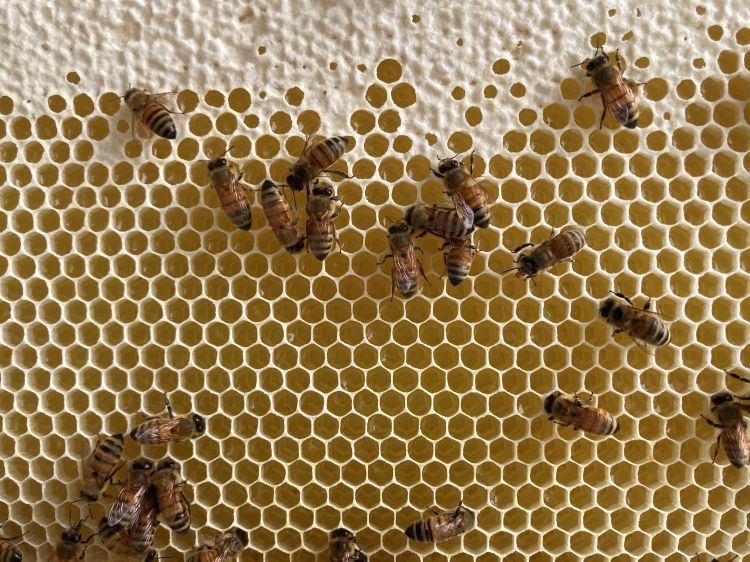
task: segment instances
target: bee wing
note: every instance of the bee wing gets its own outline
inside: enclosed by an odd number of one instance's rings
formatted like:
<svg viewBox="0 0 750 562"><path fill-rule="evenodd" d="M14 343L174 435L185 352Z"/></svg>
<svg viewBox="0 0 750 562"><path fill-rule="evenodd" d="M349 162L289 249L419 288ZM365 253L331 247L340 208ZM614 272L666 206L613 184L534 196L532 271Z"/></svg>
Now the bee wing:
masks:
<svg viewBox="0 0 750 562"><path fill-rule="evenodd" d="M168 111L171 113L179 113L183 112L178 109L177 98L180 92L169 92L165 93L156 94L152 95L152 100L161 105Z"/></svg>
<svg viewBox="0 0 750 562"><path fill-rule="evenodd" d="M145 139L149 139L154 133L146 126L141 117L140 113L136 114L138 115L134 114L132 122L133 136L138 138Z"/></svg>
<svg viewBox="0 0 750 562"><path fill-rule="evenodd" d="M728 457L732 464L738 463L747 464L749 451L747 436L745 427L740 423L734 426L725 428L721 437L722 442Z"/></svg>
<svg viewBox="0 0 750 562"><path fill-rule="evenodd" d="M456 211L463 224L467 229L472 227L474 222L474 213L460 194L455 194L451 196L454 203Z"/></svg>
<svg viewBox="0 0 750 562"><path fill-rule="evenodd" d="M629 105L637 104L637 99L634 91L620 74L614 80L615 84L601 89L601 95L605 105L619 123L623 124L627 123L631 113Z"/></svg>
<svg viewBox="0 0 750 562"><path fill-rule="evenodd" d="M172 418L160 418L156 420L151 420L151 422L145 422L141 426L145 426L142 433L139 434L139 439L143 439L143 441L153 444L164 442L161 436L165 433L174 433L181 422L182 418L178 417Z"/></svg>
<svg viewBox="0 0 750 562"><path fill-rule="evenodd" d="M433 541L439 541L449 539L463 532L460 527L461 517L457 516L443 522L438 523L434 528L433 533Z"/></svg>
<svg viewBox="0 0 750 562"><path fill-rule="evenodd" d="M132 522L138 517L142 506L142 500L146 492L147 488L144 486L136 488L125 486L119 492L117 498L111 507L107 517L108 526L115 526L128 516Z"/></svg>

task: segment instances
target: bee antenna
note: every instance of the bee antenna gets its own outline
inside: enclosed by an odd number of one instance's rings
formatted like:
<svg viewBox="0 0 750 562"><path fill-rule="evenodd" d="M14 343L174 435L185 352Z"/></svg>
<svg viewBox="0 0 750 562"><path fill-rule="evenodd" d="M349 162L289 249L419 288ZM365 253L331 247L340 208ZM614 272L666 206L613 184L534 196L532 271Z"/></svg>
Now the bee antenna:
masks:
<svg viewBox="0 0 750 562"><path fill-rule="evenodd" d="M385 216L382 223L381 224L385 227L387 227L387 223L384 222L387 221L388 221L389 224L396 224L394 223L398 221L395 221L390 218L391 217Z"/></svg>
<svg viewBox="0 0 750 562"><path fill-rule="evenodd" d="M235 147L232 145L228 146L230 147L221 155L223 156L230 152Z"/></svg>

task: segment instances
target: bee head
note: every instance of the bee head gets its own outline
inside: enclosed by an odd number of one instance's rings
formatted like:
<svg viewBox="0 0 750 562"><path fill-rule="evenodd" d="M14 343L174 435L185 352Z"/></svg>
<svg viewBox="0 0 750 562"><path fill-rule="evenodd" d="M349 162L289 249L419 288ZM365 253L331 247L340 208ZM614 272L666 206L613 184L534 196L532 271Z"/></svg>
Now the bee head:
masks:
<svg viewBox="0 0 750 562"><path fill-rule="evenodd" d="M144 471L149 471L153 469L153 461L144 457L140 457L132 461L131 466L131 470Z"/></svg>
<svg viewBox="0 0 750 562"><path fill-rule="evenodd" d="M354 538L354 534L346 528L340 528L333 530L330 534L330 539L343 538Z"/></svg>
<svg viewBox="0 0 750 562"><path fill-rule="evenodd" d="M227 166L227 161L225 157L221 157L216 159L209 161L208 166L208 171L211 172L217 169Z"/></svg>
<svg viewBox="0 0 750 562"><path fill-rule="evenodd" d="M126 103L138 90L137 88L129 88L126 92L123 97Z"/></svg>
<svg viewBox="0 0 750 562"><path fill-rule="evenodd" d="M315 186L312 191L313 195L329 197L333 196L333 189L327 186L320 187L322 186Z"/></svg>
<svg viewBox="0 0 750 562"><path fill-rule="evenodd" d="M539 268L535 261L527 255L522 255L518 261L518 271L515 276L519 278L524 277L534 277L538 272Z"/></svg>
<svg viewBox="0 0 750 562"><path fill-rule="evenodd" d="M80 529L83 523L82 519L78 524L64 531L61 535L62 541L67 542L77 543L81 542L82 537L81 534Z"/></svg>
<svg viewBox="0 0 750 562"><path fill-rule="evenodd" d="M90 502L94 502L98 501L98 496L88 493L82 490L80 492L80 498L83 500Z"/></svg>
<svg viewBox="0 0 750 562"><path fill-rule="evenodd" d="M22 562L22 556L21 554L17 552L13 552L10 557L9 562Z"/></svg>
<svg viewBox="0 0 750 562"><path fill-rule="evenodd" d="M454 158L452 158L441 161L438 167L438 172L442 174L448 171L453 169L460 168L463 164L458 160Z"/></svg>
<svg viewBox="0 0 750 562"><path fill-rule="evenodd" d="M410 227L406 222L401 222L391 225L388 229L388 234L395 234L400 232L404 232L408 231Z"/></svg>
<svg viewBox="0 0 750 562"><path fill-rule="evenodd" d="M232 531L236 537L241 543L243 547L247 547L249 543L249 537L248 532L243 529L239 527L233 527Z"/></svg>
<svg viewBox="0 0 750 562"><path fill-rule="evenodd" d="M291 254L299 253L304 249L305 245L305 240L304 238L300 238L296 243L291 246L289 246L285 249Z"/></svg>
<svg viewBox="0 0 750 562"><path fill-rule="evenodd" d="M264 180L260 187L261 191L268 191L266 190L276 191L277 187L275 183L270 180L266 179L267 180Z"/></svg>
<svg viewBox="0 0 750 562"><path fill-rule="evenodd" d="M294 190L299 191L303 190L307 181L309 180L309 173L306 167L300 166L292 169L291 173L287 176L286 181L287 185Z"/></svg>
<svg viewBox="0 0 750 562"><path fill-rule="evenodd" d="M616 309L617 305L616 301L611 298L607 298L604 302L600 308L600 315L604 318L609 318L612 312L613 308ZM620 315L622 312L620 310Z"/></svg>
<svg viewBox="0 0 750 562"><path fill-rule="evenodd" d="M721 392L716 394L711 397L711 403L715 406L717 406L727 402L731 402L733 398L730 392Z"/></svg>
<svg viewBox="0 0 750 562"><path fill-rule="evenodd" d="M594 73L599 69L609 64L609 57L603 54L602 55L596 56L587 63L585 67L588 76Z"/></svg>
<svg viewBox="0 0 750 562"><path fill-rule="evenodd" d="M195 426L195 431L198 433L204 433L206 426L205 421L203 417L197 414L192 414L192 420Z"/></svg>
<svg viewBox="0 0 750 562"><path fill-rule="evenodd" d="M181 467L177 462L170 458L163 459L165 460L160 461L157 467L158 470L166 469L179 471Z"/></svg>
<svg viewBox="0 0 750 562"><path fill-rule="evenodd" d="M561 391L555 391L549 395L545 398L544 407L546 413L551 415L553 405L557 398L561 395Z"/></svg>

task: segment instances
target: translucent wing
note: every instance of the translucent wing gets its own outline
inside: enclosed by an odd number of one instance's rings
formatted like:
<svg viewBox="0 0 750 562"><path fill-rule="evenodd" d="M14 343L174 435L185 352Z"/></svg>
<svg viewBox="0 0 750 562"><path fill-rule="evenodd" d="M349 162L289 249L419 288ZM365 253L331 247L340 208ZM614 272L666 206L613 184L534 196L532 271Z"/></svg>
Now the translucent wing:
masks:
<svg viewBox="0 0 750 562"><path fill-rule="evenodd" d="M150 130L143 121L141 117L140 113L136 114L134 112L132 122L132 132L133 138L148 139L153 135L153 131Z"/></svg>
<svg viewBox="0 0 750 562"><path fill-rule="evenodd" d="M393 270L392 274L396 285L402 294L409 293L417 281L416 256L413 249L402 255L398 255L394 254L393 259Z"/></svg>
<svg viewBox="0 0 750 562"><path fill-rule="evenodd" d="M721 438L726 454L731 463L737 465L747 465L749 452L748 449L748 442L745 428L740 423L732 427L726 427L723 431Z"/></svg>
<svg viewBox="0 0 750 562"><path fill-rule="evenodd" d="M108 526L114 526L118 524L127 517L132 522L136 520L141 510L143 498L147 490L145 486L134 488L126 486L119 491L117 498L111 507L107 517Z"/></svg>
<svg viewBox="0 0 750 562"><path fill-rule="evenodd" d="M165 443L169 441L171 436L175 431L181 422L181 417L173 418L161 418L144 423L136 429L139 442L146 442L152 444Z"/></svg>
<svg viewBox="0 0 750 562"><path fill-rule="evenodd" d="M439 541L449 539L461 533L462 531L460 527L462 516L452 517L447 521L442 521L435 526L433 532L433 541Z"/></svg>
<svg viewBox="0 0 750 562"><path fill-rule="evenodd" d="M177 99L179 92L165 92L167 93L154 94L151 96L152 100L161 105L168 111L171 113L182 113L182 111L178 108Z"/></svg>
<svg viewBox="0 0 750 562"><path fill-rule="evenodd" d="M474 222L474 213L472 210L460 194L453 194L451 197L454 203L456 211L463 224L467 229L472 227Z"/></svg>

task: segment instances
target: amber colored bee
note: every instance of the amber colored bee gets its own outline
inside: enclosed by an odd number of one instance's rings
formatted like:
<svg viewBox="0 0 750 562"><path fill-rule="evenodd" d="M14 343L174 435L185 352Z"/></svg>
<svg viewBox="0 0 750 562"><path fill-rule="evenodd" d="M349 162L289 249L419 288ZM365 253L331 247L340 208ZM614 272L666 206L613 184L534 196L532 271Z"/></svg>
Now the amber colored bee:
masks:
<svg viewBox="0 0 750 562"><path fill-rule="evenodd" d="M56 546L50 562L71 562L77 560L83 560L88 543L94 538L93 534L84 541L82 537L81 529L86 519L79 520L75 525L72 525L61 534L61 539Z"/></svg>
<svg viewBox="0 0 750 562"><path fill-rule="evenodd" d="M339 528L330 533L329 550L329 562L367 562L368 558L360 549L355 535L347 529L343 528Z"/></svg>
<svg viewBox="0 0 750 562"><path fill-rule="evenodd" d="M158 527L158 505L154 486L149 486L141 502L141 507L136 518L128 530L130 537L132 548L137 552L144 552L151 546L153 539Z"/></svg>
<svg viewBox="0 0 750 562"><path fill-rule="evenodd" d="M22 554L17 545L12 542L19 539L24 535L19 535L12 537L0 537L0 562L22 562ZM5 524L3 523L0 527L1 527Z"/></svg>
<svg viewBox="0 0 750 562"><path fill-rule="evenodd" d="M613 335L622 332L626 334L638 345L647 351L647 345L662 346L670 342L671 336L667 325L663 319L661 314L650 310L650 298L641 310L636 308L630 299L621 293L610 292L628 303L626 305L613 298L607 298L600 307L600 314L604 320L615 328Z"/></svg>
<svg viewBox="0 0 750 562"><path fill-rule="evenodd" d="M334 241L340 245L337 238L333 221L339 214L342 205L330 186L317 186L313 188L307 203L308 218L306 227L308 248L315 257L321 261L325 259L333 248Z"/></svg>
<svg viewBox="0 0 750 562"><path fill-rule="evenodd" d="M185 562L216 562L218 559L218 552L211 546L204 544L193 549L186 555Z"/></svg>
<svg viewBox="0 0 750 562"><path fill-rule="evenodd" d="M408 537L414 540L422 542L436 542L446 540L472 530L475 524L475 513L463 506L463 502L459 502L458 506L454 512L436 513L413 523L406 528L405 532Z"/></svg>
<svg viewBox="0 0 750 562"><path fill-rule="evenodd" d="M598 44L593 58L573 66L580 66L585 63L586 75L591 77L596 87L595 89L580 96L578 101L600 92L603 104L603 111L600 122L599 128L601 128L607 111L611 113L617 122L628 128L634 128L638 125L639 111L639 98L637 92L638 84L633 81L623 77L619 50L616 51L617 69L613 66L608 56ZM598 54L601 49L601 55Z"/></svg>
<svg viewBox="0 0 750 562"><path fill-rule="evenodd" d="M471 239L467 237L458 239L450 239L443 245L443 249L447 249L444 253L444 258L447 276L452 285L456 286L462 282L467 277L477 248L471 243Z"/></svg>
<svg viewBox="0 0 750 562"><path fill-rule="evenodd" d="M263 210L269 225L282 246L291 254L300 252L304 247L304 238L296 228L297 220L288 201L281 188L269 180L265 180L261 187L261 198Z"/></svg>
<svg viewBox="0 0 750 562"><path fill-rule="evenodd" d="M544 404L545 412L550 415L549 419L562 426L572 426L574 430L579 430L596 435L613 435L619 431L619 424L611 414L604 410L590 405L593 400L593 396L585 400L580 400L577 395L564 395L558 390L546 397Z"/></svg>
<svg viewBox="0 0 750 562"><path fill-rule="evenodd" d="M181 489L185 484L180 475L180 464L171 459L164 459L159 463L156 471L152 477L151 482L154 488L159 513L168 527L179 534L185 534L190 530L191 512L190 506Z"/></svg>
<svg viewBox="0 0 750 562"><path fill-rule="evenodd" d="M306 139L302 154L292 167L286 181L293 190L300 191L308 187L311 182L323 172L333 173L347 178L346 174L327 168L339 160L346 150L349 141L341 135L325 139L308 146L310 138Z"/></svg>
<svg viewBox="0 0 750 562"><path fill-rule="evenodd" d="M109 526L107 522L107 517L100 518L98 529L98 535L101 542L108 551L118 556L130 559L143 554L136 551L133 547L128 529L119 525ZM145 554L142 562L154 562L157 558L157 552L153 549L149 549Z"/></svg>
<svg viewBox="0 0 750 562"><path fill-rule="evenodd" d="M407 208L404 218L406 222L416 231L422 231L418 236L422 236L428 232L437 236L448 239L458 239L468 235L473 231L473 227L467 228L455 209L451 208L441 207L434 205L432 207L425 205L415 205Z"/></svg>
<svg viewBox="0 0 750 562"><path fill-rule="evenodd" d="M143 444L161 444L184 441L201 435L205 430L205 421L203 417L197 414L191 414L175 417L168 398L165 394L165 403L169 418L161 418L157 416L146 416L141 414L146 420L130 432L130 436L137 442Z"/></svg>
<svg viewBox="0 0 750 562"><path fill-rule="evenodd" d="M140 457L130 462L127 478L120 491L108 514L107 521L110 526L120 525L126 528L130 527L137 519L142 509L150 484L150 478L153 472L153 461Z"/></svg>
<svg viewBox="0 0 750 562"><path fill-rule="evenodd" d="M249 543L249 538L248 534L245 530L235 526L224 532L216 538L215 547L218 555L217 562L232 562L236 560L243 549L247 547Z"/></svg>
<svg viewBox="0 0 750 562"><path fill-rule="evenodd" d="M122 434L116 434L103 439L98 439L93 451L83 463L80 497L88 502L96 502L105 486L124 463L120 460L123 452L124 438Z"/></svg>
<svg viewBox="0 0 750 562"><path fill-rule="evenodd" d="M388 234L392 253L388 255L378 265L384 263L386 259L393 258L393 265L391 273L392 279L392 299L397 288L403 297L411 297L417 292L420 275L426 279L423 268L416 256L416 247L413 242L411 228L404 222L398 222L388 227Z"/></svg>
<svg viewBox="0 0 750 562"><path fill-rule="evenodd" d="M516 271L516 277L529 279L563 261L572 261L572 256L581 250L587 243L585 230L575 226L564 228L559 234L554 235L554 228L547 240L529 252L521 255L517 261L517 267L503 271L502 275L511 271ZM526 243L514 249L511 253L517 253L525 248L535 246L531 243Z"/></svg>
<svg viewBox="0 0 750 562"><path fill-rule="evenodd" d="M250 230L252 226L252 207L246 192L253 190L241 181L243 176L242 172L237 172L236 165L228 163L226 157L222 156L208 162L208 168L211 185L215 190L223 210L236 227L245 230Z"/></svg>
<svg viewBox="0 0 750 562"><path fill-rule="evenodd" d="M177 94L171 93L151 94L147 89L130 88L123 97L125 102L133 114L132 124L131 128L134 134L142 138L149 138L153 132L163 138L171 140L176 139L176 126L171 114L180 112L171 110L167 106L171 97Z"/></svg>
<svg viewBox="0 0 750 562"><path fill-rule="evenodd" d="M750 446L747 433L747 422L743 419L750 411L750 403L739 402L750 400L750 396L740 396L724 391L711 396L711 412L718 423L705 416L700 416L711 426L722 430L718 436L713 459L714 464L721 444L727 458L733 466L740 468L746 465L750 456ZM725 371L727 375L745 382L750 382L750 379L744 378L736 374Z"/></svg>
<svg viewBox="0 0 750 562"><path fill-rule="evenodd" d="M468 171L463 163L455 157L443 159L439 163L437 171L432 170L436 176L443 179L447 191L454 203L456 210L465 228L468 229L472 227L487 228L490 224L491 215L486 192L473 176L474 156L472 152L470 162L470 167Z"/></svg>

